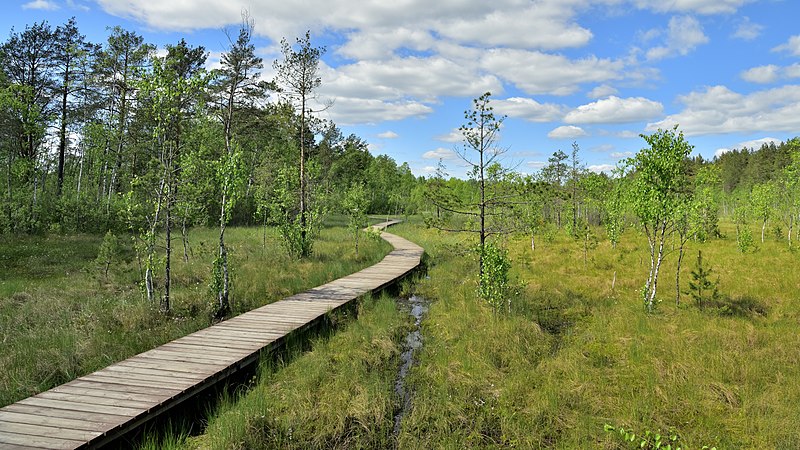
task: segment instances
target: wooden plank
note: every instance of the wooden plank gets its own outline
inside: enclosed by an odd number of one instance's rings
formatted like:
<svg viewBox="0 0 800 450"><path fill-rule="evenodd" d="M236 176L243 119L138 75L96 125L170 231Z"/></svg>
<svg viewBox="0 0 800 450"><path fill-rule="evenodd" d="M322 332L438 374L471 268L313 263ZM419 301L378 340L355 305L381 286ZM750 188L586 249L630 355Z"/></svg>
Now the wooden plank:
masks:
<svg viewBox="0 0 800 450"><path fill-rule="evenodd" d="M41 416L47 418L71 419L84 421L87 423L112 424L120 424L130 419L130 417L106 413L98 413L87 411L81 411L58 409L25 404L17 403L6 406L1 410L4 412L13 412Z"/></svg>
<svg viewBox="0 0 800 450"><path fill-rule="evenodd" d="M60 393L73 395L94 396L109 399L124 400L136 402L147 402L151 404L160 402L171 397L171 394L153 394L137 393L104 389L101 385L95 385L91 388L82 387L65 384L52 389L48 392Z"/></svg>
<svg viewBox="0 0 800 450"><path fill-rule="evenodd" d="M212 355L187 354L186 352L177 351L172 349L162 347L137 355L139 357L165 360L170 361L182 361L200 363L205 363L213 366L224 365L228 363L230 359L216 357Z"/></svg>
<svg viewBox="0 0 800 450"><path fill-rule="evenodd" d="M114 426L114 423L108 422L94 422L71 418L63 418L31 414L0 410L0 422L7 422L49 426L79 430L93 431Z"/></svg>
<svg viewBox="0 0 800 450"><path fill-rule="evenodd" d="M234 341L222 341L218 340L209 344L209 340L200 336L189 335L172 342L207 346L222 349L245 350L249 350L254 351L261 347L259 344L252 344Z"/></svg>
<svg viewBox="0 0 800 450"><path fill-rule="evenodd" d="M209 365L186 363L187 362L172 363L168 361L147 359L143 358L137 358L123 361L115 365L129 367L136 367L152 369L162 369L170 372L179 373L187 373L194 374L200 371L215 370L216 368L222 366L214 366L210 369Z"/></svg>
<svg viewBox="0 0 800 450"><path fill-rule="evenodd" d="M64 439L34 436L7 431L0 433L0 443L5 448L7 444L11 448L11 446L21 446L48 449L73 449L84 444L84 442Z"/></svg>
<svg viewBox="0 0 800 450"><path fill-rule="evenodd" d="M158 389L169 388L177 390L179 393L184 391L192 385L190 383L178 385L174 384L167 384L159 381L145 380L139 378L123 377L114 377L107 374L93 373L84 377L85 379L93 381L100 381L113 384L153 388Z"/></svg>
<svg viewBox="0 0 800 450"><path fill-rule="evenodd" d="M0 422L0 434L7 432L28 435L32 437L37 436L41 437L56 438L63 440L74 441L88 441L101 435L101 432L84 430L76 430L65 428L61 428L53 426L20 423Z"/></svg>
<svg viewBox="0 0 800 450"><path fill-rule="evenodd" d="M250 349L233 349L216 347L212 344L218 340L210 340L207 344L198 343L182 342L173 341L163 346L166 349L173 349L203 356L211 356L224 358L228 359L240 357L248 355L254 352Z"/></svg>
<svg viewBox="0 0 800 450"><path fill-rule="evenodd" d="M103 391L103 392L114 391L125 393L146 394L162 397L167 397L174 396L183 390L176 388L163 388L147 387L128 385L121 385L115 380L109 382L108 380L88 379L83 377L67 384L67 386L79 388L96 389Z"/></svg>
<svg viewBox="0 0 800 450"><path fill-rule="evenodd" d="M132 418L137 416L142 412L138 409L121 407L93 405L86 405L59 400L46 399L35 397L30 397L17 403L25 405L36 406L63 410L110 414L130 417Z"/></svg>
<svg viewBox="0 0 800 450"><path fill-rule="evenodd" d="M179 379L163 375L149 375L137 373L132 371L128 372L118 372L107 368L100 371L93 373L92 376L99 377L103 377L109 379L121 380L119 384L124 384L125 381L130 380L152 383L157 386L172 387L178 388L190 386L197 381L200 381L206 377L192 380Z"/></svg>
<svg viewBox="0 0 800 450"><path fill-rule="evenodd" d="M116 364L105 369L108 371L113 372L118 372L124 374L136 374L162 376L172 378L179 380L193 381L205 379L205 376L196 373L178 372L170 371L166 369L158 368L144 368L133 366Z"/></svg>
<svg viewBox="0 0 800 450"><path fill-rule="evenodd" d="M56 392L51 390L39 394L35 397L46 399L60 400L91 405L97 405L114 406L130 408L136 408L146 410L156 404L161 403L156 401L138 401L126 399L118 399L100 396L102 391L95 392L94 395L79 395L63 392Z"/></svg>

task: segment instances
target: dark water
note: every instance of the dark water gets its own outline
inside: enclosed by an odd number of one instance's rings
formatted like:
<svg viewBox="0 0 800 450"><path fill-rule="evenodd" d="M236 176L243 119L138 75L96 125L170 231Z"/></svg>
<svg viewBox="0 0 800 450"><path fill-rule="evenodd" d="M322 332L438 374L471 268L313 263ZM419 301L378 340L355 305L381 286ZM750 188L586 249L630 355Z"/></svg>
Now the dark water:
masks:
<svg viewBox="0 0 800 450"><path fill-rule="evenodd" d="M408 299L399 299L398 303L403 309L407 310L414 319L414 328L407 334L404 346L404 350L401 356L401 363L398 376L395 382L395 392L401 400L401 406L394 418L394 435L397 436L400 431L400 426L402 419L411 406L411 392L406 388L405 379L410 369L415 362L415 354L423 345L423 338L421 332L421 322L428 309L428 302L423 298L415 295Z"/></svg>

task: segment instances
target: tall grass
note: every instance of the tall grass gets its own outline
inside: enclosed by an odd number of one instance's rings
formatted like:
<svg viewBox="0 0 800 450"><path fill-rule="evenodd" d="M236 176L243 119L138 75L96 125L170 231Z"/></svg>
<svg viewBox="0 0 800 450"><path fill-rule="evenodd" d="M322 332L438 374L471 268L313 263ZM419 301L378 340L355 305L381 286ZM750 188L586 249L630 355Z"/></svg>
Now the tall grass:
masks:
<svg viewBox="0 0 800 450"><path fill-rule="evenodd" d="M180 241L174 243L177 250L173 253L172 314L165 316L143 298L137 285L139 270L134 254L129 245L122 249L121 261L113 265L107 280L95 260L102 238L88 235L39 237L5 237L0 243L0 368L0 405L11 403L209 325L213 300L209 288L211 263L216 252L217 231L213 229L197 229L190 232L191 254L187 262L183 262ZM233 270L233 311L237 314L332 280L378 262L391 248L384 241L368 240L357 259L350 236L345 228L324 228L311 258L298 261L290 259L280 247L278 234L271 229L250 228L231 228L229 232L230 257Z"/></svg>
<svg viewBox="0 0 800 450"><path fill-rule="evenodd" d="M263 363L258 384L240 396L227 399L211 417L205 434L194 438L169 437L163 442L149 443L142 448L243 449L273 448L292 449L336 448L340 449L391 448L394 443L392 430L397 401L393 390L402 342L411 325L408 314L400 312L391 298L383 296L376 300L367 298L359 304L358 320L349 322L346 327L331 337L315 340L309 352L290 351L286 362Z"/></svg>
<svg viewBox="0 0 800 450"><path fill-rule="evenodd" d="M794 382L800 375L800 335L796 331L799 311L798 253L789 251L783 241L769 241L752 253L739 254L729 223L722 226L729 237L705 243L691 243L683 267L682 289L687 289L697 250L702 249L705 260L719 277L720 290L732 307L698 309L685 294L682 307L675 307L675 254L665 263L659 289L660 302L656 314L646 315L638 292L647 275L647 243L637 232L629 231L615 251L604 242L584 261L582 244L560 234L550 242L540 242L534 254L524 236L507 240L517 277L526 283L523 295L514 299L512 314L493 316L488 305L481 304L475 296L477 263L466 250L472 242L465 237L400 225L393 231L421 244L433 257L430 279L423 281L418 289L432 302L424 327L425 345L412 375L414 393L413 410L404 420L399 442L401 448L620 448L618 437L602 430L605 423L635 429L638 433L675 431L686 449L715 444L718 448L797 448L800 437L800 385Z"/></svg>

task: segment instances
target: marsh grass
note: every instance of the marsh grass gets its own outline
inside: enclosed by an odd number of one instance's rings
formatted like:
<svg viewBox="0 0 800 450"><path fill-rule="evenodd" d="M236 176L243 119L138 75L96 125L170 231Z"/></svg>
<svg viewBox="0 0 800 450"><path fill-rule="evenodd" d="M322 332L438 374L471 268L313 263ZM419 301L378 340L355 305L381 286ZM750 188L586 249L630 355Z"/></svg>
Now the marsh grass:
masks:
<svg viewBox="0 0 800 450"><path fill-rule="evenodd" d="M383 296L377 299L363 299L358 306L358 320L350 321L333 335L320 337L311 344L311 350L305 353L297 348L290 350L282 360L263 360L258 383L247 392L226 398L211 416L205 434L185 439L175 434L161 442L152 442L142 448L245 449L269 448L298 449L328 448L333 449L389 448L393 446L392 427L398 401L393 390L402 342L411 325L410 316L399 311L393 299Z"/></svg>
<svg viewBox="0 0 800 450"><path fill-rule="evenodd" d="M0 368L0 405L8 404L70 380L209 325L213 298L209 291L210 267L216 251L217 230L201 228L190 231L191 252L188 262L183 261L180 240L176 240L173 264L173 310L167 317L143 299L137 285L139 268L127 237L124 242L119 262L110 269L108 280L104 277L102 268L95 261L103 237L89 235L10 237L5 235L0 243ZM237 314L335 279L377 262L390 250L390 245L380 240L367 240L357 259L346 228L324 228L311 258L299 261L290 259L281 248L277 232L268 228L265 242L262 228L231 228L229 232L230 252L233 270L233 311Z"/></svg>
<svg viewBox="0 0 800 450"><path fill-rule="evenodd" d="M421 281L418 291L432 302L424 326L425 345L410 378L415 392L412 412L404 418L399 443L401 448L619 448L620 443L602 429L605 424L655 432L676 431L687 449L707 445L722 448L797 448L800 437L800 349L800 334L796 332L800 307L799 254L788 250L784 241L768 241L749 254L739 253L731 224L722 224L728 238L690 245L687 256L700 249L718 277L722 304L700 310L684 294L682 306L675 306L675 254L668 256L659 285L659 304L655 314L646 314L638 294L647 273L647 241L630 229L614 251L606 241L590 252L584 265L582 245L560 233L531 252L528 238L520 237L507 240L515 275L526 284L525 294L515 300L511 314L496 316L475 298L477 262L462 254L471 242L463 237L402 225L393 231L423 245L433 258L429 280ZM687 290L692 262L683 264L682 289Z"/></svg>

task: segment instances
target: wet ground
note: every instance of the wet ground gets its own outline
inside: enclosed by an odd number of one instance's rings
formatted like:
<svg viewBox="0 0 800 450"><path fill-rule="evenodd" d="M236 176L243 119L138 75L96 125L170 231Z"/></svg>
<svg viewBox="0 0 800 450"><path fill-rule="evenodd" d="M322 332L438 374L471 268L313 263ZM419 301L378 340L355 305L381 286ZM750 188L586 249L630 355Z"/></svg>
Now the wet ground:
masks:
<svg viewBox="0 0 800 450"><path fill-rule="evenodd" d="M401 362L397 378L395 382L395 392L401 400L400 407L394 418L394 435L397 436L400 431L400 426L402 419L411 407L412 393L406 388L405 379L410 369L416 362L415 357L418 351L423 345L423 338L421 332L421 323L424 316L428 310L428 302L423 298L415 295L408 299L398 299L397 301L400 308L407 310L414 319L414 327L405 338L404 349L401 355Z"/></svg>

